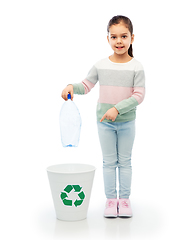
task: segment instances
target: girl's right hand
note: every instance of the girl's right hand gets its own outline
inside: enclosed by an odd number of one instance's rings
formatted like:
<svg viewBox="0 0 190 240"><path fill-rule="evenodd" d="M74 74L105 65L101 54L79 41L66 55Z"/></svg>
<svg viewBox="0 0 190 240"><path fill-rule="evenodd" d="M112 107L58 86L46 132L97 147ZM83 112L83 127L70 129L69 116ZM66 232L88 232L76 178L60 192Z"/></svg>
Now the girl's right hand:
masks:
<svg viewBox="0 0 190 240"><path fill-rule="evenodd" d="M68 94L72 95L71 96L71 100L73 100L73 94L74 96L73 91L73 85L68 85L62 92L61 96L66 102L68 99Z"/></svg>

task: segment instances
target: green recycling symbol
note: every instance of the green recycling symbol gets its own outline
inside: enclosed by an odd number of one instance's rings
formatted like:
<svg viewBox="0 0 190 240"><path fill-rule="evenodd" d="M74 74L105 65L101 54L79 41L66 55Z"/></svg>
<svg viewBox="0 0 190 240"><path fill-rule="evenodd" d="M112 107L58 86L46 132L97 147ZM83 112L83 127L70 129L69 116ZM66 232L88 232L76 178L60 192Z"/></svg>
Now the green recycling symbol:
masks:
<svg viewBox="0 0 190 240"><path fill-rule="evenodd" d="M83 191L81 191L82 189L83 188L78 185L67 185L64 189L63 193L62 191L60 195L60 196L62 200L64 205L68 206L72 206L74 203L75 207L82 205L80 204L82 204L85 197L85 195ZM73 189L74 191L74 192L78 193L78 195L79 199L73 200L69 200L68 197L69 197L68 195Z"/></svg>

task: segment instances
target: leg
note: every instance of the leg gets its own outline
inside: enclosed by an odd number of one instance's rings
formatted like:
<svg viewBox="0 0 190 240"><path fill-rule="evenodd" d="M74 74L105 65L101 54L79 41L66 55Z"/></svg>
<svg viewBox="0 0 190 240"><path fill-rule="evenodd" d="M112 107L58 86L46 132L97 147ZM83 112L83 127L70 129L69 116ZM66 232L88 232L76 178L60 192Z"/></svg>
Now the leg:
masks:
<svg viewBox="0 0 190 240"><path fill-rule="evenodd" d="M135 135L135 120L133 121L126 122L119 125L118 126L118 160L119 190L119 198L125 198L125 199L129 198L131 190L131 179L132 175L131 158L132 149L134 141Z"/></svg>
<svg viewBox="0 0 190 240"><path fill-rule="evenodd" d="M99 123L98 121L98 128L99 138L103 156L103 170L104 180L105 192L106 196L108 199L112 199L117 198L116 183L116 177L117 157L117 150L116 146L117 142L117 136L115 127L112 124L108 123Z"/></svg>

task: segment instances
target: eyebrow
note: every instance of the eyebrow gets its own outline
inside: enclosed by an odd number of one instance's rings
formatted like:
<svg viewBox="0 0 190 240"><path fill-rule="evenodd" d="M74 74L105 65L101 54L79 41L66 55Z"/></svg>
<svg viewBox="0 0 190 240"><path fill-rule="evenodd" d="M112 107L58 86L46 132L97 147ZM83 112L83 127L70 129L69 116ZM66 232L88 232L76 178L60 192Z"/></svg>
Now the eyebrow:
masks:
<svg viewBox="0 0 190 240"><path fill-rule="evenodd" d="M122 33L121 35L125 34L129 34L127 33ZM118 35L116 34L112 33L114 34L110 34L113 35Z"/></svg>

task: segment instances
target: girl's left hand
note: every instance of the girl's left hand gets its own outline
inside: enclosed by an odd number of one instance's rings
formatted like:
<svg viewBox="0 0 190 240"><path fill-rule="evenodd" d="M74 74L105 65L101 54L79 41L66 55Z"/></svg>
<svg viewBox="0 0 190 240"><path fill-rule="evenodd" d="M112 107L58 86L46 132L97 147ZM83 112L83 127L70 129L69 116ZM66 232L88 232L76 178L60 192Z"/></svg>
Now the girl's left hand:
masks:
<svg viewBox="0 0 190 240"><path fill-rule="evenodd" d="M105 118L109 120L115 121L116 118L119 113L118 110L114 107L110 109L105 113L100 121L101 123Z"/></svg>

